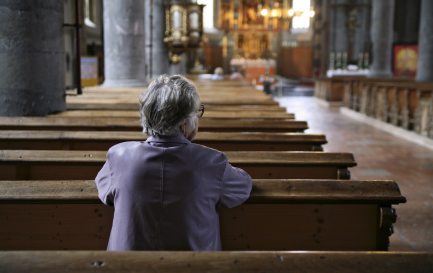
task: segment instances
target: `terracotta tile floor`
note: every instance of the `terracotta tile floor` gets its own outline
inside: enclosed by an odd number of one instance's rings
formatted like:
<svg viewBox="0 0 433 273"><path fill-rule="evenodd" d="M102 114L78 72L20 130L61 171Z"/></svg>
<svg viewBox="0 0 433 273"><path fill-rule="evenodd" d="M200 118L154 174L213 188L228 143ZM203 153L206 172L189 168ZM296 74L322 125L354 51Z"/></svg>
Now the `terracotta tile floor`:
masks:
<svg viewBox="0 0 433 273"><path fill-rule="evenodd" d="M390 250L404 250L433 251L433 151L418 145L396 137L365 124L353 120L340 114L338 109L329 109L318 104L313 97L285 97L277 99L281 105L286 107L288 111L295 113L298 120L307 120L311 129L306 131L315 133L320 132L326 134L329 143L324 146L325 151L342 152L352 152L359 166L351 169L352 179L390 179L398 182L401 192L408 199L407 203L396 206L398 218L394 228L394 233L391 237Z"/></svg>

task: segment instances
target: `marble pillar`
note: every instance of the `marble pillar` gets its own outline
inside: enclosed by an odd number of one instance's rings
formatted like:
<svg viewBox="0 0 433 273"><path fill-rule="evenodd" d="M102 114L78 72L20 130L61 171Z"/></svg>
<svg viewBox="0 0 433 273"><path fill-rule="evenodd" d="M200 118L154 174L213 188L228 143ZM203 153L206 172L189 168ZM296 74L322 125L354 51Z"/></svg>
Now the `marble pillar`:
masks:
<svg viewBox="0 0 433 273"><path fill-rule="evenodd" d="M348 52L347 27L346 23L347 19L346 8L347 0L336 0L330 3L332 4L331 12L331 32L330 30L331 38L331 52L338 53Z"/></svg>
<svg viewBox="0 0 433 273"><path fill-rule="evenodd" d="M372 63L370 67L369 77L392 77L392 53L393 31L395 0L372 0L371 36L372 48Z"/></svg>
<svg viewBox="0 0 433 273"><path fill-rule="evenodd" d="M104 29L105 79L104 86L121 86L125 87L130 86L144 86L146 82L145 67L144 22L144 0L104 0L104 13L103 17L104 25Z"/></svg>
<svg viewBox="0 0 433 273"><path fill-rule="evenodd" d="M421 5L421 18L419 36L419 51L417 71L416 80L420 82L433 82L433 1L429 0L422 0Z"/></svg>
<svg viewBox="0 0 433 273"><path fill-rule="evenodd" d="M163 41L165 32L165 8L163 1L153 0L145 0L145 46L146 44L145 52L146 74L147 79L151 79L159 75L169 73L169 61L167 48Z"/></svg>
<svg viewBox="0 0 433 273"><path fill-rule="evenodd" d="M368 52L369 48L370 24L369 17L370 19L370 7L369 0L358 0L356 10L356 16L355 27L353 35L353 48L350 49L351 53L349 57L349 60L355 63L359 61L359 56L364 53Z"/></svg>
<svg viewBox="0 0 433 273"><path fill-rule="evenodd" d="M32 0L9 0L0 2L0 116L43 116L53 112L65 110L65 59L62 27L64 16L63 1L53 0L36 1Z"/></svg>

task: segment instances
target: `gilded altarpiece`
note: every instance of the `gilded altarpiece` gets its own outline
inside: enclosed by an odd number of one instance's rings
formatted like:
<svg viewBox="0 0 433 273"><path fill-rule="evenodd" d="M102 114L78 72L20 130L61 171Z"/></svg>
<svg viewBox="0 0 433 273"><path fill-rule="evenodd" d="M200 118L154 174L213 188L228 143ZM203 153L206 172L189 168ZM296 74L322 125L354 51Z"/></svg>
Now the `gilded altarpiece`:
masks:
<svg viewBox="0 0 433 273"><path fill-rule="evenodd" d="M247 59L266 58L271 57L270 46L271 41L278 31L283 28L279 14L271 14L270 11L279 9L281 4L277 1L238 0L232 1L222 0L220 4L219 28L223 30L227 33L233 33L234 43L234 53L235 57L242 57ZM265 9L270 12L265 15L261 12Z"/></svg>

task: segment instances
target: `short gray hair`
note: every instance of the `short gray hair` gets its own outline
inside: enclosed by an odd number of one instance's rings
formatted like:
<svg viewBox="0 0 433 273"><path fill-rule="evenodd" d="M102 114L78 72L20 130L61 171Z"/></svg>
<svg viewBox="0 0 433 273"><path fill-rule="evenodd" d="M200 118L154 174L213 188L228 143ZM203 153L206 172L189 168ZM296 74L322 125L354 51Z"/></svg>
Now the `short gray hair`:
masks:
<svg viewBox="0 0 433 273"><path fill-rule="evenodd" d="M141 95L140 100L140 110L141 124L145 133L152 136L159 135L174 135L179 131L179 127L184 121L188 125L193 124L190 119L192 119L200 104L200 100L195 85L187 79L180 75L166 76L168 75L161 75L153 80L149 85L146 92Z"/></svg>

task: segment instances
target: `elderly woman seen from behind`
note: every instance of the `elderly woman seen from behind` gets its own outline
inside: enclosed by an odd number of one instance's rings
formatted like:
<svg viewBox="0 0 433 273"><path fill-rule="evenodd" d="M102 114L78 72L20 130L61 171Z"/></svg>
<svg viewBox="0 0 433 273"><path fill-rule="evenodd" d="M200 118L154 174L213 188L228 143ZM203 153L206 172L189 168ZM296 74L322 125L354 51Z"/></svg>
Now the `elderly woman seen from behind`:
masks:
<svg viewBox="0 0 433 273"><path fill-rule="evenodd" d="M252 184L250 176L242 170L231 166L223 152L190 142L197 133L199 117L203 116L204 108L200 101L195 86L182 76L167 76L163 75L151 82L146 93L140 98L140 111L143 130L150 137L144 142L135 141L120 143L110 148L107 154L107 160L95 179L100 199L106 204L115 206L113 223L107 250L221 250L218 210L219 205L233 207L242 204L249 196Z"/></svg>

